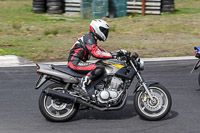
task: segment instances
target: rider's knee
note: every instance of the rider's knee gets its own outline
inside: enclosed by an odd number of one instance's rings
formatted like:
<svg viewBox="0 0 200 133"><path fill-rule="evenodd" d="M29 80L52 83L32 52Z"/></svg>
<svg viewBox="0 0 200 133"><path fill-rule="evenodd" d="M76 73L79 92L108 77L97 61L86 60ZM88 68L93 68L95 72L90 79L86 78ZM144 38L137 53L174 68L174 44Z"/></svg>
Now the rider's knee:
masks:
<svg viewBox="0 0 200 133"><path fill-rule="evenodd" d="M105 71L106 70L102 67L98 67L91 72L92 79L94 79L98 78L98 77L103 75Z"/></svg>

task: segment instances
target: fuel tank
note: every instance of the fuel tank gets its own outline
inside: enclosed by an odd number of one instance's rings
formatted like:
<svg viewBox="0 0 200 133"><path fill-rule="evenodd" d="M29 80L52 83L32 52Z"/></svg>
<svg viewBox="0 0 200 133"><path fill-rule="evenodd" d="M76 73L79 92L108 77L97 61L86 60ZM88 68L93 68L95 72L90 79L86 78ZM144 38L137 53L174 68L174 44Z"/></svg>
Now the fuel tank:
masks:
<svg viewBox="0 0 200 133"><path fill-rule="evenodd" d="M111 60L104 60L102 61L105 67L106 73L109 75L115 75L115 74L119 69L123 68L125 64L124 63L124 62L116 60L109 59Z"/></svg>

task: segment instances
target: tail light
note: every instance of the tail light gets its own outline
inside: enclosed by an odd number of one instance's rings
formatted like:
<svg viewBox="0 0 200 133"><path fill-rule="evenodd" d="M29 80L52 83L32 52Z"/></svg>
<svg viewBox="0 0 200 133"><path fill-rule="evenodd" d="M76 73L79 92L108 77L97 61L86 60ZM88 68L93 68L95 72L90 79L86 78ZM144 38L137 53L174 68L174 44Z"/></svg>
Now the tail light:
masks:
<svg viewBox="0 0 200 133"><path fill-rule="evenodd" d="M195 52L195 57L199 58L200 56L198 52L196 50Z"/></svg>
<svg viewBox="0 0 200 133"><path fill-rule="evenodd" d="M40 68L38 64L36 63L37 68L36 71L37 74L40 74L39 70Z"/></svg>
<svg viewBox="0 0 200 133"><path fill-rule="evenodd" d="M41 69L37 67L36 72L38 74L40 74L39 69Z"/></svg>

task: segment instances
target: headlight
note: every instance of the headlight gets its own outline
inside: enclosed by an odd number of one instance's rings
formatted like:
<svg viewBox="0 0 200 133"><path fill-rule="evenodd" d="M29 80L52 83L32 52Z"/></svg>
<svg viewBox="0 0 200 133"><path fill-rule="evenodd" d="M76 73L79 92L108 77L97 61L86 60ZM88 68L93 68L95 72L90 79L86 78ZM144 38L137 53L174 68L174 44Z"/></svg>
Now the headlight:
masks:
<svg viewBox="0 0 200 133"><path fill-rule="evenodd" d="M138 62L139 66L139 70L144 70L144 62L143 58L140 58Z"/></svg>

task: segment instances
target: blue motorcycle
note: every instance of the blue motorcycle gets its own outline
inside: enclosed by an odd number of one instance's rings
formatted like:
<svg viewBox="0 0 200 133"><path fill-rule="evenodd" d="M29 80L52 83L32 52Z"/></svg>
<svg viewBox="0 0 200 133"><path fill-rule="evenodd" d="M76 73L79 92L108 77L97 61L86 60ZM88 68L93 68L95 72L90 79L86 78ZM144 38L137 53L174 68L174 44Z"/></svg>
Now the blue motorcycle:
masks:
<svg viewBox="0 0 200 133"><path fill-rule="evenodd" d="M200 47L194 47L195 53L195 57L199 59L198 60L195 65L191 72L191 73L195 70L197 70L200 66ZM200 72L198 76L198 82L200 87Z"/></svg>

